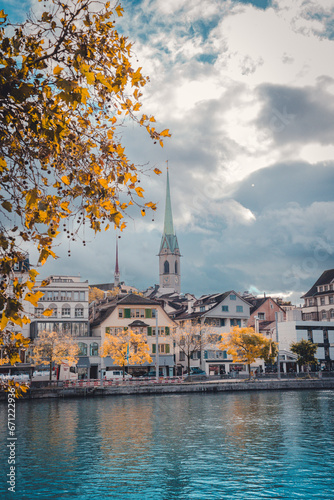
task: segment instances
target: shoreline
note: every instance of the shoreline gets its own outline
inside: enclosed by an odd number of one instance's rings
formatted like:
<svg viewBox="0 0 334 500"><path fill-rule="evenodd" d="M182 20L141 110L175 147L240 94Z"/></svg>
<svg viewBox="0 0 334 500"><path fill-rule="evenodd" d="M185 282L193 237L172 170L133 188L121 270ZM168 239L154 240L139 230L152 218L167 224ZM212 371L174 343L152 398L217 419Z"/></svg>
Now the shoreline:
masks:
<svg viewBox="0 0 334 500"><path fill-rule="evenodd" d="M70 387L38 388L31 389L22 397L15 401L29 401L35 399L56 399L103 397L129 395L148 395L167 394L200 393L235 392L239 391L306 390L314 389L321 390L334 390L334 379L311 379L295 379L281 380L277 379L265 380L206 381L194 382L183 382L176 384L156 383L158 384L130 384L126 383L113 386ZM7 401L7 393L0 393L0 402Z"/></svg>

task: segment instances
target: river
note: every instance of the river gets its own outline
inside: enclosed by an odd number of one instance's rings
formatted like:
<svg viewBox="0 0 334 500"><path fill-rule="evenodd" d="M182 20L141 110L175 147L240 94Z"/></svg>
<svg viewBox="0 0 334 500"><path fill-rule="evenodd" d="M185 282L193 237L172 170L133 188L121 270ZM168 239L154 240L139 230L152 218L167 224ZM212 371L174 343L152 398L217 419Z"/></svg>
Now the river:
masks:
<svg viewBox="0 0 334 500"><path fill-rule="evenodd" d="M334 500L334 391L308 391L263 391L259 392L141 396L122 396L86 399L24 401L16 403L15 480L15 494L8 491L9 451L7 444L11 443L7 427L7 404L0 404L1 433L0 438L0 498L15 498L19 500L51 499L176 500L190 499L199 500L321 499Z"/></svg>

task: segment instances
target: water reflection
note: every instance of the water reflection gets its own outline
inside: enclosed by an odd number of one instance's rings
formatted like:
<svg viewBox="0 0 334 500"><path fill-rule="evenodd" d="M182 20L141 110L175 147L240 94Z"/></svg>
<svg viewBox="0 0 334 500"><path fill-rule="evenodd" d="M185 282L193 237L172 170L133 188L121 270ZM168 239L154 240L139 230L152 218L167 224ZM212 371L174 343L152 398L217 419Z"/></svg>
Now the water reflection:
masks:
<svg viewBox="0 0 334 500"><path fill-rule="evenodd" d="M84 500L101 498L141 500L152 499L255 499L333 498L334 442L333 418L334 414L334 391L293 391L287 392L274 392L126 397L98 399L59 401L35 401L17 404L17 420L18 496L21 500L36 498L46 499L75 498ZM0 409L1 430L0 440L1 450L6 449L6 409L3 404ZM5 495L7 463L4 453L0 458L1 479L0 494Z"/></svg>

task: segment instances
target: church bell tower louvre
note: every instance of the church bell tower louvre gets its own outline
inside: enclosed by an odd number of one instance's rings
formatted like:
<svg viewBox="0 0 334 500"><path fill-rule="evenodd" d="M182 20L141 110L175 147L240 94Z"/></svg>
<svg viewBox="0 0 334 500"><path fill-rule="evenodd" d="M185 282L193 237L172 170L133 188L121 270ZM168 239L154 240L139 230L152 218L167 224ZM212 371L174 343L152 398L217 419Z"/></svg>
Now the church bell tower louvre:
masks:
<svg viewBox="0 0 334 500"><path fill-rule="evenodd" d="M159 278L160 290L165 289L166 293L171 292L175 292L180 293L181 289L180 278L181 278L180 269L180 259L181 255L179 249L177 237L174 231L173 222L171 201L169 179L169 171L167 165L167 173L166 196L165 209L164 226L159 253Z"/></svg>

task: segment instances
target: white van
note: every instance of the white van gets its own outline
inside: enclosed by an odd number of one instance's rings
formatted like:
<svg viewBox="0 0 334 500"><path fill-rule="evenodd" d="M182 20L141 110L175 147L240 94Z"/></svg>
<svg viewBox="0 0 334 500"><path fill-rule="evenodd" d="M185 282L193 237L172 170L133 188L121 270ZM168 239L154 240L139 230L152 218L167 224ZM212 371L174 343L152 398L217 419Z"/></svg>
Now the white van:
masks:
<svg viewBox="0 0 334 500"><path fill-rule="evenodd" d="M121 370L110 370L106 369L108 370L103 370L103 378L107 380L123 380L123 371ZM124 380L128 380L132 379L132 375L125 373L124 378Z"/></svg>

